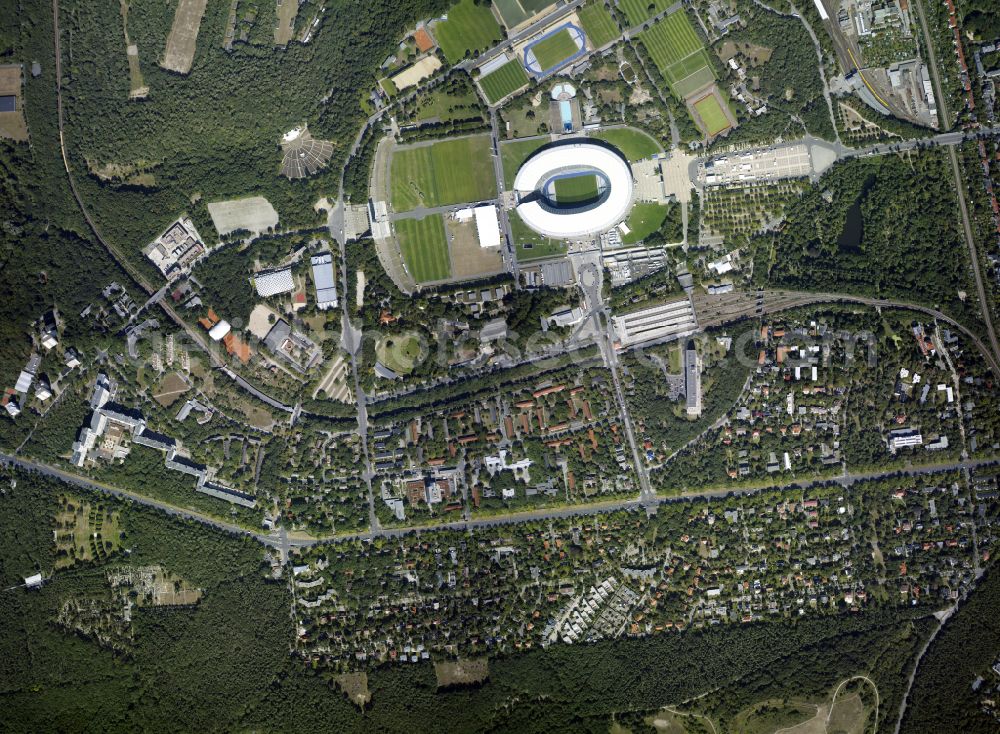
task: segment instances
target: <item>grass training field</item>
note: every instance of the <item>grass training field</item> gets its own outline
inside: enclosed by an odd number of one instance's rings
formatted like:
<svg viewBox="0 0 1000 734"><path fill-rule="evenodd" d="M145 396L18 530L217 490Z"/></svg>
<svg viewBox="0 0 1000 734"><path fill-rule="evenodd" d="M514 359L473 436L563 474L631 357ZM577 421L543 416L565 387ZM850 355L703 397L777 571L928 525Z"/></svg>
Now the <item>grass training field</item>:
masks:
<svg viewBox="0 0 1000 734"><path fill-rule="evenodd" d="M495 104L503 98L525 86L528 82L527 73L519 60L514 59L489 74L480 78L480 85L490 104Z"/></svg>
<svg viewBox="0 0 1000 734"><path fill-rule="evenodd" d="M702 86L710 83L715 78L710 59L704 46L683 10L679 10L662 19L638 36L675 95L681 99Z"/></svg>
<svg viewBox="0 0 1000 734"><path fill-rule="evenodd" d="M672 0L618 0L618 7L625 15L630 27L639 25L648 19L665 10L672 4Z"/></svg>
<svg viewBox="0 0 1000 734"><path fill-rule="evenodd" d="M600 2L593 2L580 9L578 15L583 30L594 48L600 48L617 38L620 34L619 28L604 5Z"/></svg>
<svg viewBox="0 0 1000 734"><path fill-rule="evenodd" d="M504 23L508 29L520 24L543 9L555 2L555 0L494 0L493 4L499 12Z"/></svg>
<svg viewBox="0 0 1000 734"><path fill-rule="evenodd" d="M625 157L632 162L644 159L662 152L662 147L646 132L632 128L616 128L602 130L593 134L592 137L602 140L618 148Z"/></svg>
<svg viewBox="0 0 1000 734"><path fill-rule="evenodd" d="M515 243L517 259L519 263L564 255L567 250L567 246L563 241L547 238L528 227L514 210L508 212L512 237Z"/></svg>
<svg viewBox="0 0 1000 734"><path fill-rule="evenodd" d="M667 216L668 208L660 204L644 202L639 202L634 205L625 222L631 231L626 235L621 236L624 244L637 244L659 230Z"/></svg>
<svg viewBox="0 0 1000 734"><path fill-rule="evenodd" d="M556 66L574 54L579 50L573 37L568 29L563 29L533 44L531 48L540 69L546 71Z"/></svg>
<svg viewBox="0 0 1000 734"><path fill-rule="evenodd" d="M492 12L489 5L479 5L470 0L462 0L448 10L448 20L436 24L433 29L434 35L441 49L449 63L455 64L473 52L483 50L502 39L501 29Z"/></svg>
<svg viewBox="0 0 1000 734"><path fill-rule="evenodd" d="M504 174L505 189L511 189L517 172L523 163L538 149L550 142L549 136L544 137L513 141L501 143L500 150Z"/></svg>
<svg viewBox="0 0 1000 734"><path fill-rule="evenodd" d="M397 149L391 160L391 203L396 212L405 212L421 206L432 207L485 200L496 197L496 185L491 157L489 136L479 135L437 142L431 145Z"/></svg>
<svg viewBox="0 0 1000 734"><path fill-rule="evenodd" d="M443 280L450 277L451 272L447 239L442 215L438 214L419 219L410 219L400 220L395 223L397 237L404 262L412 277L419 283Z"/></svg>
<svg viewBox="0 0 1000 734"><path fill-rule="evenodd" d="M577 205L595 200L598 196L598 190L597 177L592 174L583 174L556 179L553 183L554 190L557 203L561 205Z"/></svg>
<svg viewBox="0 0 1000 734"><path fill-rule="evenodd" d="M702 121L704 125L704 130L709 136L713 136L729 128L731 124L715 94L711 94L695 102L694 107Z"/></svg>

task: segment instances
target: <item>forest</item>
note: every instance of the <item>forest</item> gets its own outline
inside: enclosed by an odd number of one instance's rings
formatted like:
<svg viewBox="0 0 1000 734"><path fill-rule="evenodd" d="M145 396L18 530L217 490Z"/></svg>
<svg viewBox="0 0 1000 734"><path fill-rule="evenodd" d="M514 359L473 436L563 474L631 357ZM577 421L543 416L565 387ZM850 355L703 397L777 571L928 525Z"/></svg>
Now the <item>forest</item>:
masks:
<svg viewBox="0 0 1000 734"><path fill-rule="evenodd" d="M951 173L943 151L928 149L912 155L847 160L836 165L799 200L780 232L756 238L753 283L759 287L786 287L817 291L850 293L934 306L974 329L980 322L973 300L962 299L960 292L975 293L969 278L967 251L959 230L957 203L951 191Z"/></svg>

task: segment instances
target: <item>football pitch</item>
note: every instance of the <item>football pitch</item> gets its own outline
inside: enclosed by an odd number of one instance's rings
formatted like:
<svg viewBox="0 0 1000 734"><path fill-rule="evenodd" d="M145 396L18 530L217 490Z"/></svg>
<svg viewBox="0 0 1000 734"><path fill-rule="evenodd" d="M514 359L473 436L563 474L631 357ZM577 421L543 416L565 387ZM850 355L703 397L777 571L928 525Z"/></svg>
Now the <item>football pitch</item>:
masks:
<svg viewBox="0 0 1000 734"><path fill-rule="evenodd" d="M433 32L442 51L450 64L455 64L473 52L484 50L502 38L501 29L492 12L489 5L479 5L470 0L462 0L448 10L448 20L433 25Z"/></svg>
<svg viewBox="0 0 1000 734"><path fill-rule="evenodd" d="M618 0L618 6L624 13L629 26L632 27L639 25L654 15L663 11L672 4L672 0Z"/></svg>
<svg viewBox="0 0 1000 734"><path fill-rule="evenodd" d="M390 170L390 195L392 207L399 213L421 207L433 207L481 201L496 198L496 184L492 162L489 136L479 135L441 141L428 145L397 149L392 158Z"/></svg>
<svg viewBox="0 0 1000 734"><path fill-rule="evenodd" d="M582 27L593 48L598 49L616 39L620 34L619 28L604 5L599 2L593 2L580 9L578 15Z"/></svg>
<svg viewBox="0 0 1000 734"><path fill-rule="evenodd" d="M638 36L655 64L664 77L676 97L682 99L701 87L711 83L715 77L708 53L683 10L679 10L662 19Z"/></svg>
<svg viewBox="0 0 1000 734"><path fill-rule="evenodd" d="M495 104L508 95L516 91L528 83L528 78L523 66L520 61L515 59L510 61L491 73L480 78L479 82L490 104Z"/></svg>
<svg viewBox="0 0 1000 734"><path fill-rule="evenodd" d="M694 107L703 123L705 131L709 136L713 136L725 130L730 127L730 123L715 94L711 94L695 102Z"/></svg>
<svg viewBox="0 0 1000 734"><path fill-rule="evenodd" d="M395 224L397 237L402 255L407 268L414 280L421 283L443 280L450 277L451 272L447 239L442 215L438 214L419 219L408 219L398 220Z"/></svg>
<svg viewBox="0 0 1000 734"><path fill-rule="evenodd" d="M531 48L540 70L546 71L556 66L575 54L579 50L573 37L569 30L565 28L533 44Z"/></svg>
<svg viewBox="0 0 1000 734"><path fill-rule="evenodd" d="M598 188L597 177L591 173L584 175L577 175L556 179L553 184L557 205L577 205L592 201L598 198Z"/></svg>

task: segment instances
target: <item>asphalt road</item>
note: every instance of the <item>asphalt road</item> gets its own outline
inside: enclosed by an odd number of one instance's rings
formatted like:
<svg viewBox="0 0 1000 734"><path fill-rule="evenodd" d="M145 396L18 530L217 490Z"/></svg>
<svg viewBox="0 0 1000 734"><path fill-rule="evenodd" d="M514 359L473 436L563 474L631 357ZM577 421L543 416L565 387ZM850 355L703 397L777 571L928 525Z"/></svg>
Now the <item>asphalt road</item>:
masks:
<svg viewBox="0 0 1000 734"><path fill-rule="evenodd" d="M169 515L195 521L230 534L252 538L267 546L279 549L314 546L332 542L380 537L397 537L423 531L448 530L467 530L551 519L578 517L625 510L653 510L658 506L700 498L717 498L752 495L760 492L787 489L802 489L836 483L846 488L858 482L896 476L918 476L958 470L970 470L1000 463L997 459L967 460L869 472L848 472L837 476L785 482L764 487L720 487L693 491L671 496L647 496L625 500L621 499L513 513L428 525L393 528L378 528L368 531L310 538L302 534L290 535L281 531L267 534L210 517L196 511L180 507L106 484L42 463L0 452L0 464L17 467L82 487L132 501L164 512Z"/></svg>

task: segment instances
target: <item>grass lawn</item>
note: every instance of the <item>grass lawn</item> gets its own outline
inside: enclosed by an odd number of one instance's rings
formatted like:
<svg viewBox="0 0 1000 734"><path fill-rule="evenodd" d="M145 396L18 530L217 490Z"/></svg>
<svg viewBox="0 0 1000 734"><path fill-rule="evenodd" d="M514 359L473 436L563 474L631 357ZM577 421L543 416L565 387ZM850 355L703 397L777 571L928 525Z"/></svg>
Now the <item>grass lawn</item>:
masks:
<svg viewBox="0 0 1000 734"><path fill-rule="evenodd" d="M662 147L648 133L632 128L617 128L602 130L592 134L592 137L602 140L618 148L627 159L632 162L644 159L662 152Z"/></svg>
<svg viewBox="0 0 1000 734"><path fill-rule="evenodd" d="M620 36L620 30L608 11L601 2L592 2L578 11L578 16L583 29L593 48L600 48Z"/></svg>
<svg viewBox="0 0 1000 734"><path fill-rule="evenodd" d="M415 334L404 333L388 335L382 338L376 345L376 356L381 363L399 374L408 374L412 372L420 355L421 350L420 341Z"/></svg>
<svg viewBox="0 0 1000 734"><path fill-rule="evenodd" d="M566 244L561 241L548 238L536 232L527 226L515 211L508 212L511 229L511 233L516 245L516 255L518 262L522 263L528 261L564 255L567 250Z"/></svg>
<svg viewBox="0 0 1000 734"><path fill-rule="evenodd" d="M71 566L78 561L85 562L105 559L121 547L120 515L105 509L99 504L94 505L83 501L72 495L61 495L59 499L60 507L55 516L56 529L54 533L57 555L55 565L57 569Z"/></svg>
<svg viewBox="0 0 1000 734"><path fill-rule="evenodd" d="M404 262L412 277L419 283L442 280L448 278L451 272L447 239L442 215L438 214L419 219L398 220L395 225L396 232Z"/></svg>
<svg viewBox="0 0 1000 734"><path fill-rule="evenodd" d="M624 13L628 22L630 27L637 26L654 15L664 10L672 4L671 0L618 0L618 6Z"/></svg>
<svg viewBox="0 0 1000 734"><path fill-rule="evenodd" d="M421 206L431 207L485 200L496 197L496 185L490 157L490 140L488 136L480 135L437 142L433 144L399 149L394 153L391 163L391 203L396 212L405 212Z"/></svg>
<svg viewBox="0 0 1000 734"><path fill-rule="evenodd" d="M659 230L667 216L668 208L660 204L644 202L638 202L633 207L626 220L626 224L631 230L628 235L623 235L622 239L624 244L635 244L641 242L649 236Z"/></svg>
<svg viewBox="0 0 1000 734"><path fill-rule="evenodd" d="M443 122L447 122L459 119L467 119L482 112L481 102L473 90L463 94L451 94L447 89L438 89L429 93L423 94L416 100L417 110L412 119L416 122L424 122L436 118Z"/></svg>
<svg viewBox="0 0 1000 734"><path fill-rule="evenodd" d="M527 73L519 60L513 59L498 69L485 76L480 78L480 85L490 104L494 104L508 95L516 91L528 83Z"/></svg>
<svg viewBox="0 0 1000 734"><path fill-rule="evenodd" d="M510 190L517 172L523 163L537 150L551 141L546 137L524 140L517 140L501 143L500 147L501 157L504 173L505 189Z"/></svg>
<svg viewBox="0 0 1000 734"><path fill-rule="evenodd" d="M713 94L695 102L694 106L704 125L705 131L710 137L730 127L730 123L716 96Z"/></svg>
<svg viewBox="0 0 1000 734"><path fill-rule="evenodd" d="M578 50L575 40L568 29L563 29L537 42L531 46L531 50L534 54L541 70L545 71L554 67L577 52Z"/></svg>
<svg viewBox="0 0 1000 734"><path fill-rule="evenodd" d="M457 4L451 7L448 12L448 20L434 25L433 32L443 53L450 64L455 64L473 52L484 50L502 39L501 29L492 12L489 5L479 5L470 0L462 0Z"/></svg>
<svg viewBox="0 0 1000 734"><path fill-rule="evenodd" d="M556 179L553 184L556 200L559 205L577 205L595 200L598 196L598 190L597 177L592 174L582 174Z"/></svg>

